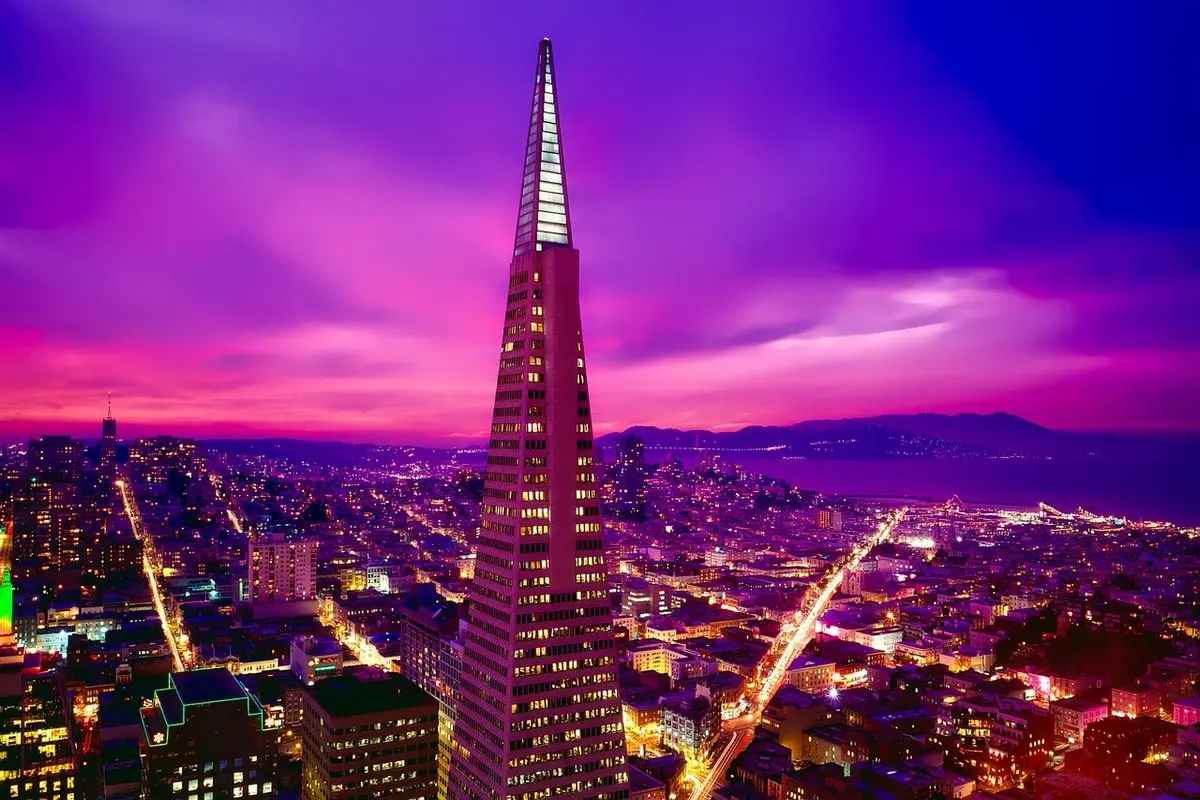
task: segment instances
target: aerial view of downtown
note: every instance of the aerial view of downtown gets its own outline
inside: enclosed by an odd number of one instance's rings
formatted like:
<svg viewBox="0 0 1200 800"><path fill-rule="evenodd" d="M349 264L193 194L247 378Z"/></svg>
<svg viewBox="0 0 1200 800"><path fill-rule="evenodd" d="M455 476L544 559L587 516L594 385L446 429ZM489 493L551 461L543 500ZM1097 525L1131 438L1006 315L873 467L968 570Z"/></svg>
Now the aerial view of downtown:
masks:
<svg viewBox="0 0 1200 800"><path fill-rule="evenodd" d="M1200 800L1200 48L1200 4L1183 0L1136 3L682 2L210 0L0 0L0 799L98 800Z"/></svg>

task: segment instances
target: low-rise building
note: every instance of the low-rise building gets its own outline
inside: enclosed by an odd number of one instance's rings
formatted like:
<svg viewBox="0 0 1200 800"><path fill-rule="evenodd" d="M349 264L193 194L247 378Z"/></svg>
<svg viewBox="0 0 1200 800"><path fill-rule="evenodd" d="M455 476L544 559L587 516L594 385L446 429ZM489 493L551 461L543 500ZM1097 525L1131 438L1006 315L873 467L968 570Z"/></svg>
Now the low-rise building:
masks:
<svg viewBox="0 0 1200 800"><path fill-rule="evenodd" d="M310 685L321 679L340 676L343 669L343 654L341 645L336 639L325 637L304 636L293 639L291 643L289 663L291 671L305 684Z"/></svg>
<svg viewBox="0 0 1200 800"><path fill-rule="evenodd" d="M720 731L719 711L706 696L695 696L663 702L661 719L663 746L680 754L691 760L703 760L708 757Z"/></svg>
<svg viewBox="0 0 1200 800"><path fill-rule="evenodd" d="M1090 724L1105 719L1109 716L1108 704L1100 700L1089 700L1079 696L1051 702L1049 706L1055 721L1055 736L1057 741L1066 743L1071 750L1082 746L1085 732Z"/></svg>
<svg viewBox="0 0 1200 800"><path fill-rule="evenodd" d="M814 695L827 693L834 685L835 662L825 658L808 654L801 654L789 666L784 677L788 683L800 690Z"/></svg>
<svg viewBox="0 0 1200 800"><path fill-rule="evenodd" d="M1141 684L1134 684L1121 687L1113 687L1111 691L1111 712L1113 716L1135 717L1148 716L1158 716L1160 712L1160 695L1158 690L1152 686Z"/></svg>
<svg viewBox="0 0 1200 800"><path fill-rule="evenodd" d="M1200 696L1196 696L1177 700L1173 704L1173 722L1182 727L1189 727L1200 723Z"/></svg>

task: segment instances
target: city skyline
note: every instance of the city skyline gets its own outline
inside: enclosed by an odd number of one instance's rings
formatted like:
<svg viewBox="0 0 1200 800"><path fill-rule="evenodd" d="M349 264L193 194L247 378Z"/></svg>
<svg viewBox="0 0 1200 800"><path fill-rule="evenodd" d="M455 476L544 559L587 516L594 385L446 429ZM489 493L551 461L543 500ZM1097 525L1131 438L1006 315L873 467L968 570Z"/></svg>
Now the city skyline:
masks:
<svg viewBox="0 0 1200 800"><path fill-rule="evenodd" d="M0 796L196 800L923 800L996 797L1196 800L1200 752L1200 495L1187 491L1200 463L1195 324L1200 117L1189 115L1200 59L1185 32L1200 7L1053 9L957 9L877 2L878 15L831 0L791 7L620 3L597 16L554 2L501 10L475 0L445 10L363 0L344 15L315 0L212 0L201 9L152 1L0 0L0 384Z"/></svg>
<svg viewBox="0 0 1200 800"><path fill-rule="evenodd" d="M392 443L476 441L484 437L491 355L489 313L504 290L493 274L514 203L509 153L519 135L520 43L562 33L578 116L573 188L591 264L581 290L590 325L598 433L644 424L707 429L908 412L1008 411L1057 429L1196 429L1195 274L1194 124L1183 112L1196 80L1180 38L1192 11L1181 5L1153 20L1121 5L1082 24L1064 9L1000 20L983 12L854 14L826 6L739 15L719 8L678 21L676 5L584 21L571 10L531 7L502 20L451 25L436 9L392 15L384 4L338 20L332 46L319 6L228 8L220 23L149 4L60 4L14 4L2 10L9 63L0 143L18 158L0 174L0 271L12 298L0 327L0 437L14 439L52 430L90 436L110 389L124 430L210 437L283 435ZM1070 47L1056 40L1071 25Z"/></svg>

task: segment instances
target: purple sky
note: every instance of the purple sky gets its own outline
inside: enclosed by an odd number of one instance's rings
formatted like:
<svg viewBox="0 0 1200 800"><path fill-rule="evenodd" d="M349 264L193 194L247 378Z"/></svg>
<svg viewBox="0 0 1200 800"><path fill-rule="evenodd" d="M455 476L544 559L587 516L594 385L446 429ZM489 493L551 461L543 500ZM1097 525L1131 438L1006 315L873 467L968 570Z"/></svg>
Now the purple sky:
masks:
<svg viewBox="0 0 1200 800"><path fill-rule="evenodd" d="M897 412L1007 410L1054 427L1086 429L1200 429L1198 334L1200 195L1200 63L1186 37L1192 4L1162 4L1151 21L1118 4L1082 23L1072 11L946 12L928 19L897 4L518 3L520 11L498 17L494 3L232 2L0 0L0 433L97 432L106 390L113 391L123 435L152 431L199 435L290 434L405 442L482 438L490 411L537 40L554 38L575 236L584 268L583 310L596 417L601 432L638 424L718 428Z"/></svg>

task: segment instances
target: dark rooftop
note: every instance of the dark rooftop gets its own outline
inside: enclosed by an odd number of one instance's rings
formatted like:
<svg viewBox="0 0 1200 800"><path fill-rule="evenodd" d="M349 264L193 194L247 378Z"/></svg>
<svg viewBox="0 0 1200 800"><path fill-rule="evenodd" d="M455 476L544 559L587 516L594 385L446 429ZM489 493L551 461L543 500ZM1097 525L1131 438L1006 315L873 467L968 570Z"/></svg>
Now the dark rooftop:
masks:
<svg viewBox="0 0 1200 800"><path fill-rule="evenodd" d="M636 767L631 765L628 769L630 793L635 794L653 789L660 788L666 786L663 782L644 772Z"/></svg>
<svg viewBox="0 0 1200 800"><path fill-rule="evenodd" d="M321 680L306 690L316 704L335 717L354 716L408 708L415 708L435 701L427 693L401 675L367 667L349 670L341 676Z"/></svg>
<svg viewBox="0 0 1200 800"><path fill-rule="evenodd" d="M172 680L181 701L186 705L190 705L245 698L247 693L244 687L228 669L222 667L172 673Z"/></svg>

